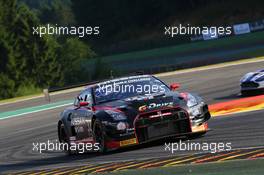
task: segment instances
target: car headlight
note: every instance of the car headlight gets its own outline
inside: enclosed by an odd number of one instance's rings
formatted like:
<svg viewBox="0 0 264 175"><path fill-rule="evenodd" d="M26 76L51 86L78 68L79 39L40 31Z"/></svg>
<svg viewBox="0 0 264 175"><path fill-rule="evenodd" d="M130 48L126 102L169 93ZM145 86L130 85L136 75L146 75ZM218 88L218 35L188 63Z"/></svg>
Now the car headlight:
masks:
<svg viewBox="0 0 264 175"><path fill-rule="evenodd" d="M200 106L195 106L191 108L190 107L189 113L190 111L190 117L193 118L196 116L199 116L201 113Z"/></svg>
<svg viewBox="0 0 264 175"><path fill-rule="evenodd" d="M117 130L123 130L127 129L127 124L124 122L119 122L116 126Z"/></svg>
<svg viewBox="0 0 264 175"><path fill-rule="evenodd" d="M192 107L198 104L198 103L197 99L193 96L194 95L188 94L187 101L187 105L188 107Z"/></svg>
<svg viewBox="0 0 264 175"><path fill-rule="evenodd" d="M125 120L126 118L126 116L121 113L112 111L110 110L106 110L107 113L112 116L112 118L116 121Z"/></svg>
<svg viewBox="0 0 264 175"><path fill-rule="evenodd" d="M112 114L111 115L115 121L124 120L127 118L123 115L119 113L114 113Z"/></svg>

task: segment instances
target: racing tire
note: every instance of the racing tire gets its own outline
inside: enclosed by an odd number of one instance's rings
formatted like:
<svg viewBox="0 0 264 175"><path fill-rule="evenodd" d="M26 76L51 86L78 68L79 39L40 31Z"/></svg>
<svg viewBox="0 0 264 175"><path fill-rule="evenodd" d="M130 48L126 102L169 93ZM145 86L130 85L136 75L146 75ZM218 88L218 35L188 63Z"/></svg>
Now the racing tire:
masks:
<svg viewBox="0 0 264 175"><path fill-rule="evenodd" d="M93 127L93 133L95 142L98 143L99 148L98 152L103 153L107 152L107 149L105 139L105 133L103 129L103 126L100 120L96 119L94 122Z"/></svg>
<svg viewBox="0 0 264 175"><path fill-rule="evenodd" d="M64 126L63 124L60 124L58 128L59 128L59 141L62 143L67 143L68 147L68 149L63 151L65 152L69 155L74 155L78 154L78 153L77 149L76 151L74 151L70 149L70 145L69 140L65 131Z"/></svg>

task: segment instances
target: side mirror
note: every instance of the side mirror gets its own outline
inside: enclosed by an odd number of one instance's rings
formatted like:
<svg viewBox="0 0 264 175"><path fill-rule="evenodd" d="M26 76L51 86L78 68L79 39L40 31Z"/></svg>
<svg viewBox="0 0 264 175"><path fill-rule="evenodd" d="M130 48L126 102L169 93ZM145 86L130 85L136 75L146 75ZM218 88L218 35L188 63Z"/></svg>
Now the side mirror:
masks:
<svg viewBox="0 0 264 175"><path fill-rule="evenodd" d="M173 83L170 85L170 89L173 91L174 91L180 87L180 84L178 83Z"/></svg>
<svg viewBox="0 0 264 175"><path fill-rule="evenodd" d="M81 107L89 105L89 103L85 101L81 102L79 104L80 108Z"/></svg>

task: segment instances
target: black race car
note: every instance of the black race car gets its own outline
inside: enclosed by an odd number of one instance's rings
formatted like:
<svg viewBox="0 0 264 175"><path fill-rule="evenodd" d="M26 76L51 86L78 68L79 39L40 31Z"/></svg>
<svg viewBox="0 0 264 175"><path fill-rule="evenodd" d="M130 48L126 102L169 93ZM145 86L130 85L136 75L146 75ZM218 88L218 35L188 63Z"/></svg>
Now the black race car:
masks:
<svg viewBox="0 0 264 175"><path fill-rule="evenodd" d="M97 151L104 152L108 150L112 150L131 145L139 144L166 137L175 136L175 137L186 136L201 135L206 133L208 129L207 122L211 117L206 103L197 95L189 93L180 93L174 90L179 89L179 84L173 83L169 87L156 77L149 75L141 75L139 76L132 76L114 79L91 85L81 92L76 98L73 106L66 109L61 113L58 123L58 133L59 141L70 145L84 143L90 144L95 149L92 151ZM68 152L73 153L71 149Z"/></svg>

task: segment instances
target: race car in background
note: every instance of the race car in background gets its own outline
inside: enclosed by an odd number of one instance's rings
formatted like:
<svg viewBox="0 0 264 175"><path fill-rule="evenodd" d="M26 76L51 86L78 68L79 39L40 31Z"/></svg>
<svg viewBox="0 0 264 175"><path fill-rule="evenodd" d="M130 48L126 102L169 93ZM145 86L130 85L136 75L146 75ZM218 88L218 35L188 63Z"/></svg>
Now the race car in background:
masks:
<svg viewBox="0 0 264 175"><path fill-rule="evenodd" d="M258 94L263 93L264 93L264 69L260 70L258 70L254 72L250 72L243 76L240 81L241 93L241 95L245 96Z"/></svg>
<svg viewBox="0 0 264 175"><path fill-rule="evenodd" d="M174 83L168 86L156 77L149 75L139 75L113 79L95 84L89 86L78 95L75 100L73 106L66 109L61 113L58 123L58 133L59 141L70 145L76 143L97 143L98 151L102 152L132 145L140 144L166 137L199 136L205 134L208 130L208 126L207 121L211 118L207 105L202 98L197 95L189 93L180 93L176 91L180 84ZM68 150L70 154L72 154L71 150Z"/></svg>

